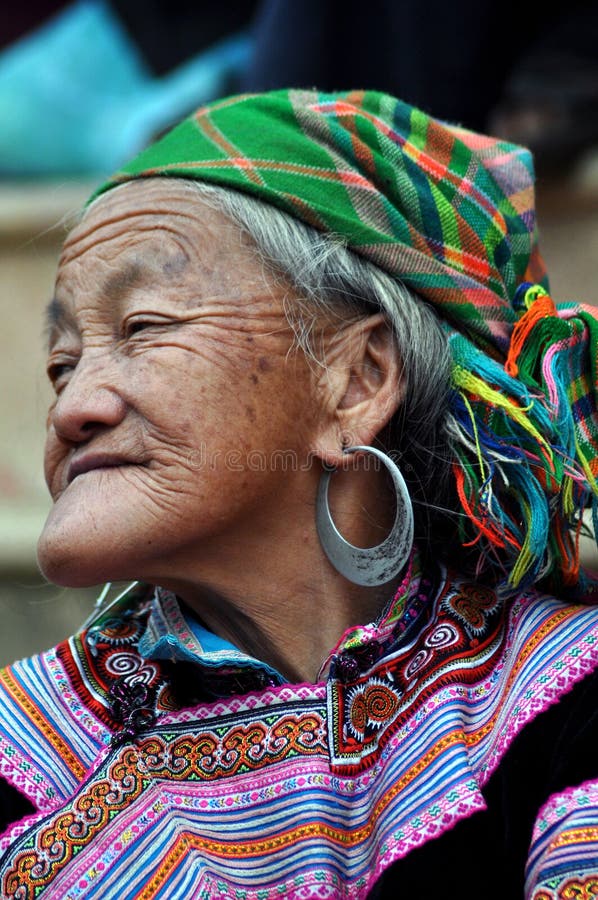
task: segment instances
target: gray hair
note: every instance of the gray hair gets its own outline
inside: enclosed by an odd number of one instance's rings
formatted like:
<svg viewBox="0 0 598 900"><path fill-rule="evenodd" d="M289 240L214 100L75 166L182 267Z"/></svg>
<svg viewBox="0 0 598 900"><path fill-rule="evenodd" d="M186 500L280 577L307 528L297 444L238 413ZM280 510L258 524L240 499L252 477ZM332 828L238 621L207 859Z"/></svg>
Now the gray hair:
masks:
<svg viewBox="0 0 598 900"><path fill-rule="evenodd" d="M392 327L403 368L404 400L389 427L378 442L398 463L409 487L414 507L417 539L437 555L451 543L455 548L455 518L457 506L450 469L452 458L450 435L454 430L449 409L451 358L447 338L433 309L403 284L348 248L340 236L320 232L280 210L249 195L201 182L187 181L205 203L226 215L252 239L266 268L276 276L282 276L299 295L286 300L285 311L301 348L317 365L326 365L320 349L316 344L320 331L318 322L336 317L341 321L383 311Z"/></svg>

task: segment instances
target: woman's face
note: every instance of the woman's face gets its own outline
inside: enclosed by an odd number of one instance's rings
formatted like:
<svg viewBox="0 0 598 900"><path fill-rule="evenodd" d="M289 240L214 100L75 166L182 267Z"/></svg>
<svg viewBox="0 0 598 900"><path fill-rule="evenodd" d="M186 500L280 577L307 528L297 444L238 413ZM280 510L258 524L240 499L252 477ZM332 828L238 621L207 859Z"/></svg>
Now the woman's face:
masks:
<svg viewBox="0 0 598 900"><path fill-rule="evenodd" d="M57 395L49 413L45 461L46 478L54 503L38 545L39 561L46 576L57 583L74 586L132 578L167 583L171 576L218 552L219 545L239 543L297 502L306 481L303 465L315 445L316 426L313 380L303 353L293 351L293 337L283 312L284 286L269 278L251 246L221 213L204 206L189 187L171 178L132 182L98 200L68 238L62 255L50 315L48 371ZM277 453L289 451L286 464L271 464Z"/></svg>

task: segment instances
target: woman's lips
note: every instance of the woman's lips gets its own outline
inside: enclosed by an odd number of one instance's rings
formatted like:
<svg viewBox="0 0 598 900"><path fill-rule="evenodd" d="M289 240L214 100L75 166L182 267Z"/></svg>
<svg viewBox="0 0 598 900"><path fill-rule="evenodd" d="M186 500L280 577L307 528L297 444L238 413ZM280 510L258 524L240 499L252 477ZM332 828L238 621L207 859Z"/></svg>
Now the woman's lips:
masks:
<svg viewBox="0 0 598 900"><path fill-rule="evenodd" d="M69 484L78 476L94 470L135 465L140 465L141 463L130 459L113 454L105 453L95 453L86 453L78 457L72 459L68 467L67 474L67 484Z"/></svg>

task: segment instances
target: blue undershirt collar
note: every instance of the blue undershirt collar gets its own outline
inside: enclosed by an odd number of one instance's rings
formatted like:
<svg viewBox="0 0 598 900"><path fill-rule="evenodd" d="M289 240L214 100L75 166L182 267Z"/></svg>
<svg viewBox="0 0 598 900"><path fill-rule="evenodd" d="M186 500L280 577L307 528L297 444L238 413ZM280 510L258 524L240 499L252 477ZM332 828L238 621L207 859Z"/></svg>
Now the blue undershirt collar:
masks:
<svg viewBox="0 0 598 900"><path fill-rule="evenodd" d="M211 671L218 670L228 673L241 672L261 673L267 682L274 684L282 684L286 681L279 672L268 664L245 653L226 640L209 631L188 609L183 607L174 594L161 588L156 588L152 599L151 610L146 629L139 642L138 649L142 657L149 659L189 662Z"/></svg>

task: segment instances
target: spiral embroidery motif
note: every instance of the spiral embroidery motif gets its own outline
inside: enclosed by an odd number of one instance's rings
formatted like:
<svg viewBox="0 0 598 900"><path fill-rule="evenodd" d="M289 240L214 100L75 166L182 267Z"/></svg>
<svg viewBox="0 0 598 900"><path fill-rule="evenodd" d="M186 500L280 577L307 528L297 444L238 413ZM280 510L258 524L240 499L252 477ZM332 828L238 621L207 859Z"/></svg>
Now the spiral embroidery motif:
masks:
<svg viewBox="0 0 598 900"><path fill-rule="evenodd" d="M434 649L445 648L457 643L459 639L459 635L455 627L449 623L444 622L437 627L425 638L425 646Z"/></svg>
<svg viewBox="0 0 598 900"><path fill-rule="evenodd" d="M449 598L447 604L460 622L476 635L482 633L486 627L487 618L497 610L499 602L495 593L489 589L479 585L466 583L460 586L460 590Z"/></svg>
<svg viewBox="0 0 598 900"><path fill-rule="evenodd" d="M364 686L360 686L352 691L348 698L348 716L349 728L355 737L362 738L368 730L377 731L390 721L399 709L400 695L388 685L379 680L372 680Z"/></svg>

